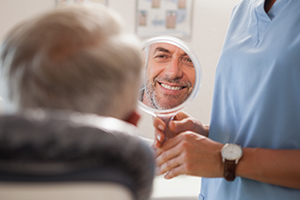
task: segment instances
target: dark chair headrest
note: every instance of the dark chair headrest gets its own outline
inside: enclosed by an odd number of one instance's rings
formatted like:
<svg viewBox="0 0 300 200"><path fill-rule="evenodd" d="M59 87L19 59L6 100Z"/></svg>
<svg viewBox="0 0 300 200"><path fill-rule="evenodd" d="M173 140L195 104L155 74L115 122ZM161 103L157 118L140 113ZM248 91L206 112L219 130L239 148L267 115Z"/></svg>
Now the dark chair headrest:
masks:
<svg viewBox="0 0 300 200"><path fill-rule="evenodd" d="M148 199L151 193L154 174L154 158L152 150L149 146L138 137L139 131L136 127L130 124L114 118L83 114L66 112L34 110L16 114L0 116L0 181L115 181L127 185L133 192L136 199Z"/></svg>

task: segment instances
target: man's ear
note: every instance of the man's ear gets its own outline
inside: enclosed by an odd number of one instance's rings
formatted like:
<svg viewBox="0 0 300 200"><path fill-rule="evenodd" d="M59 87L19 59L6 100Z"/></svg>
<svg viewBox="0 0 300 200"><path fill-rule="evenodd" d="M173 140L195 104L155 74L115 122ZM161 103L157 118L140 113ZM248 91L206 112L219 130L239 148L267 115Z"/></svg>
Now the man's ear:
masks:
<svg viewBox="0 0 300 200"><path fill-rule="evenodd" d="M140 118L140 115L136 112L138 111L133 111L125 120L125 121L134 125L135 126L137 126L138 122Z"/></svg>

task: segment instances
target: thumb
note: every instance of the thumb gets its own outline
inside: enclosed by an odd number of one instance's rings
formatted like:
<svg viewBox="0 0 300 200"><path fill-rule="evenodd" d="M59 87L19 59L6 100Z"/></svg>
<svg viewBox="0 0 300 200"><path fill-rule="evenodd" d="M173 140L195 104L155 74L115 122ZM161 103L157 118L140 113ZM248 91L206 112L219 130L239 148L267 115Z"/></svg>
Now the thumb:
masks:
<svg viewBox="0 0 300 200"><path fill-rule="evenodd" d="M195 124L192 119L187 118L179 121L173 120L175 121L170 121L169 125L169 129L173 132L177 134L182 133L180 132L191 131L197 131L195 125Z"/></svg>

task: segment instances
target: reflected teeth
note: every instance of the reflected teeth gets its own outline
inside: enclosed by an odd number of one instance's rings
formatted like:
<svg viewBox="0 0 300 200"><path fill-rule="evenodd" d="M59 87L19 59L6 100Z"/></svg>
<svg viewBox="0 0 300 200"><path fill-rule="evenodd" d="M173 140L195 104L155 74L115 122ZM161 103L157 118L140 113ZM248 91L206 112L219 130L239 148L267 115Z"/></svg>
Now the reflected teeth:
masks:
<svg viewBox="0 0 300 200"><path fill-rule="evenodd" d="M183 88L181 87L175 86L177 87L167 85L165 84L161 84L161 86L167 89L172 90L179 90Z"/></svg>

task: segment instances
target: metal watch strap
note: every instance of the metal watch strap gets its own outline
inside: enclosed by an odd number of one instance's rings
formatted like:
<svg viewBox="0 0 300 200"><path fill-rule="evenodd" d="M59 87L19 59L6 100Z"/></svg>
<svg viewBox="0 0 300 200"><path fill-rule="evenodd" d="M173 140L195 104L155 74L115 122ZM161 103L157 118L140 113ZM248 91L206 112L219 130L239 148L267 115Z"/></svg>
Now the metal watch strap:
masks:
<svg viewBox="0 0 300 200"><path fill-rule="evenodd" d="M236 165L235 161L230 161L225 159L224 166L224 178L228 181L233 181L235 179L235 175Z"/></svg>

